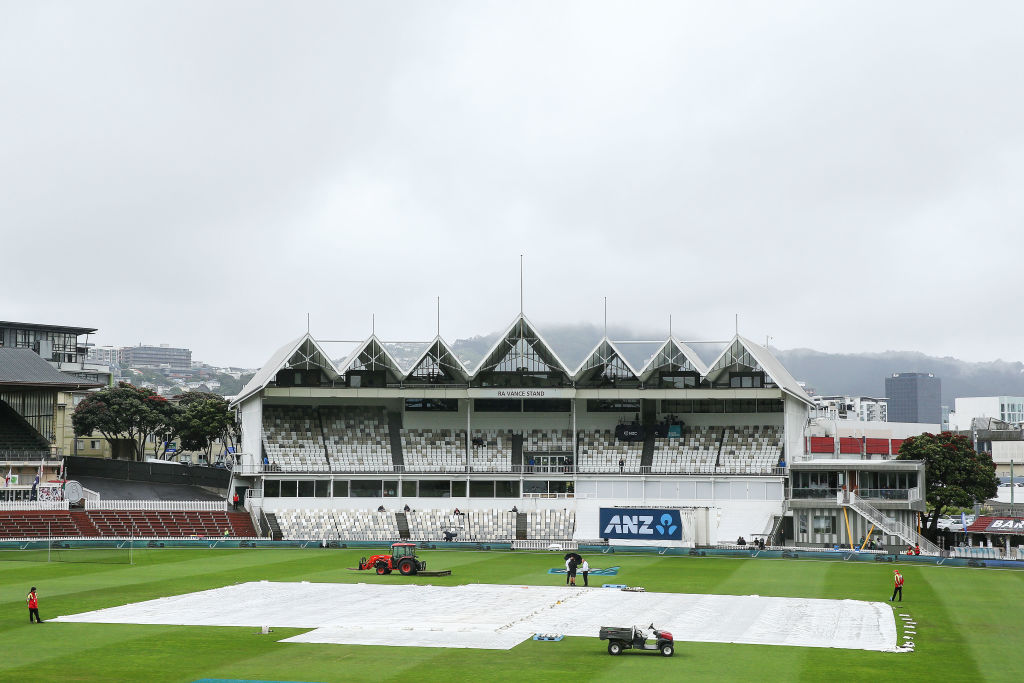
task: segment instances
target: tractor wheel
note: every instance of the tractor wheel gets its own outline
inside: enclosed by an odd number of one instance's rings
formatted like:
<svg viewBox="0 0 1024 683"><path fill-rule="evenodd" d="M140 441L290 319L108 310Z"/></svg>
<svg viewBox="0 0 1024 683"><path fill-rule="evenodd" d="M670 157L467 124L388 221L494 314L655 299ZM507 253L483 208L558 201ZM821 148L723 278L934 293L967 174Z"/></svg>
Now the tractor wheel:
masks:
<svg viewBox="0 0 1024 683"><path fill-rule="evenodd" d="M406 576L411 575L416 573L416 564L411 558L403 558L398 565L398 569L402 575Z"/></svg>
<svg viewBox="0 0 1024 683"><path fill-rule="evenodd" d="M392 571L388 567L386 563L382 562L378 562L375 566L377 575L383 575L388 574Z"/></svg>
<svg viewBox="0 0 1024 683"><path fill-rule="evenodd" d="M666 657L671 657L674 653L674 645L666 643L661 646L660 650L662 655Z"/></svg>
<svg viewBox="0 0 1024 683"><path fill-rule="evenodd" d="M621 655L623 649L622 644L617 641L610 641L608 645L608 651L609 655L616 656Z"/></svg>

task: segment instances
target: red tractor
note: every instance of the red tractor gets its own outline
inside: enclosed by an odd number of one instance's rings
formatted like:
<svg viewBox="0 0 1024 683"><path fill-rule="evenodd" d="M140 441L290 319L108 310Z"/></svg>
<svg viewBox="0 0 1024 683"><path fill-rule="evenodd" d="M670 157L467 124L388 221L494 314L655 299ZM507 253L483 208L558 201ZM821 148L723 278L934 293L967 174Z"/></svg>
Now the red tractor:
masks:
<svg viewBox="0 0 1024 683"><path fill-rule="evenodd" d="M412 543L396 543L391 546L391 555L374 555L367 558L361 558L358 569L363 570L375 569L378 575L390 574L394 569L406 576L421 573L426 569L426 562L418 559L415 554L416 545Z"/></svg>

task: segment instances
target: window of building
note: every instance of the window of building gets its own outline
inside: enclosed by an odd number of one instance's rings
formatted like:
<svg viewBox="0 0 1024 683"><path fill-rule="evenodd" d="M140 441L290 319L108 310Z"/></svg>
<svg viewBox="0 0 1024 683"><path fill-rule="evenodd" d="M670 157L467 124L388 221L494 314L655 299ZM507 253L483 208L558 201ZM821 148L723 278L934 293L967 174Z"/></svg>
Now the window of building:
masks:
<svg viewBox="0 0 1024 683"><path fill-rule="evenodd" d="M382 493L382 484L381 480L352 480L350 483L350 495L353 497L381 497Z"/></svg>
<svg viewBox="0 0 1024 683"><path fill-rule="evenodd" d="M313 480L303 480L298 482L298 497L315 497L315 488Z"/></svg>
<svg viewBox="0 0 1024 683"><path fill-rule="evenodd" d="M522 400L518 399L473 399L474 410L481 412L522 412Z"/></svg>
<svg viewBox="0 0 1024 683"><path fill-rule="evenodd" d="M458 412L458 399L405 399L405 409L408 411L428 411L451 412Z"/></svg>
<svg viewBox="0 0 1024 683"><path fill-rule="evenodd" d="M470 497L478 497L493 498L495 494L495 482L491 480L480 481L474 480L470 482Z"/></svg>
<svg viewBox="0 0 1024 683"><path fill-rule="evenodd" d="M280 480L264 480L264 497L280 497Z"/></svg>
<svg viewBox="0 0 1024 683"><path fill-rule="evenodd" d="M419 480L419 493L420 497L446 498L451 497L452 482L445 480Z"/></svg>
<svg viewBox="0 0 1024 683"><path fill-rule="evenodd" d="M331 497L331 481L329 480L317 479L319 480L315 480L315 497Z"/></svg>
<svg viewBox="0 0 1024 683"><path fill-rule="evenodd" d="M836 517L833 515L815 515L813 519L813 530L815 534L832 534L836 533Z"/></svg>
<svg viewBox="0 0 1024 683"><path fill-rule="evenodd" d="M519 498L519 481L510 481L500 480L495 482L495 493L496 497L507 498Z"/></svg>
<svg viewBox="0 0 1024 683"><path fill-rule="evenodd" d="M623 412L638 413L640 410L640 400L614 399L588 399L586 403L588 412Z"/></svg>
<svg viewBox="0 0 1024 683"><path fill-rule="evenodd" d="M298 490L297 481L293 480L282 480L280 483L280 497L297 497Z"/></svg>
<svg viewBox="0 0 1024 683"><path fill-rule="evenodd" d="M568 399L523 399L523 412L571 412L571 401Z"/></svg>
<svg viewBox="0 0 1024 683"><path fill-rule="evenodd" d="M760 388L764 386L764 373L731 373L729 381L730 388Z"/></svg>
<svg viewBox="0 0 1024 683"><path fill-rule="evenodd" d="M349 482L345 481L333 480L333 497L349 497Z"/></svg>
<svg viewBox="0 0 1024 683"><path fill-rule="evenodd" d="M466 497L466 480L456 480L451 482L452 497Z"/></svg>

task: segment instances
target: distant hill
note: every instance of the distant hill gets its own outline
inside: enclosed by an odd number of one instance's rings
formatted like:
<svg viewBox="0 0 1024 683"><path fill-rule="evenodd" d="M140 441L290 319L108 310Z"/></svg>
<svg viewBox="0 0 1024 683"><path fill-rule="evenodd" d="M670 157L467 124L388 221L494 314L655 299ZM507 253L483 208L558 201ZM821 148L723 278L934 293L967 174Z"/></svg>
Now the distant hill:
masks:
<svg viewBox="0 0 1024 683"><path fill-rule="evenodd" d="M846 394L884 397L884 378L895 372L931 372L942 380L942 404L952 406L954 398L969 396L1003 395L1024 396L1024 363L998 360L990 362L968 362L949 357L935 357L916 352L889 351L881 353L835 354L805 349L783 350L770 349L795 377L821 394ZM574 370L603 336L603 330L596 325L538 325L540 332L567 366ZM472 370L497 339L498 331L491 334L456 340L452 344L453 350ZM622 352L635 367L641 367L660 344L650 344L621 344ZM636 333L623 328L609 327L609 336L615 340L664 340L667 336L667 330ZM693 349L709 364L721 352L722 344L698 344ZM684 339L690 336L677 329L676 336Z"/></svg>
<svg viewBox="0 0 1024 683"><path fill-rule="evenodd" d="M951 407L956 397L1003 395L1024 396L1024 363L998 360L989 362L968 362L949 357L935 357L916 352L887 351L882 353L832 354L807 349L771 350L797 379L812 387L820 394L847 394L885 397L885 377L895 372L929 372L941 379L942 403Z"/></svg>

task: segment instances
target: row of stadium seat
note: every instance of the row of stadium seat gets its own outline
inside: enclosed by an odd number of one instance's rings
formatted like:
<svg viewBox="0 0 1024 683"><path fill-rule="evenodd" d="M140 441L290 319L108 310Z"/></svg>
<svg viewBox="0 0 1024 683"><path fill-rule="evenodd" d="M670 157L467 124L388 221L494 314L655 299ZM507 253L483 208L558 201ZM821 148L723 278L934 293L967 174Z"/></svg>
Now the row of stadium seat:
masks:
<svg viewBox="0 0 1024 683"><path fill-rule="evenodd" d="M279 511L269 510L275 517L285 540L305 540L314 539L365 541L371 540L394 541L400 537L395 513L358 510L289 509ZM443 541L446 531L454 534L457 541L474 541L509 542L516 538L517 513L501 510L471 510L456 515L453 510L428 509L405 512L409 533L409 539L415 541ZM527 513L527 537L534 540L571 540L575 531L575 513L567 510L542 510Z"/></svg>
<svg viewBox="0 0 1024 683"><path fill-rule="evenodd" d="M219 511L194 512L174 511L145 511L92 510L88 511L0 511L0 538L38 538L67 536L92 537L193 537L197 536L222 537L226 532L233 537L254 537L258 535L248 514Z"/></svg>

